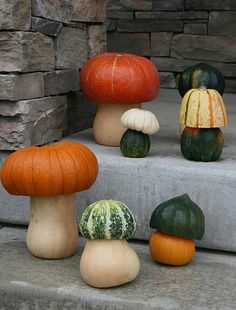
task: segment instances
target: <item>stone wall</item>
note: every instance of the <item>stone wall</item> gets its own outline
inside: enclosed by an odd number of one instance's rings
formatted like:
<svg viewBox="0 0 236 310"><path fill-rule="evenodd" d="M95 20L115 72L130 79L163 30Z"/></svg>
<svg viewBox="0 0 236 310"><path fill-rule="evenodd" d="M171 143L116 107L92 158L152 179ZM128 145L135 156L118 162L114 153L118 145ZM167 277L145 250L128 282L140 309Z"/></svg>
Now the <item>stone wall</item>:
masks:
<svg viewBox="0 0 236 310"><path fill-rule="evenodd" d="M209 63L221 70L226 79L226 91L231 92L236 92L236 2L235 0L215 0L213 1L204 0L109 0L108 5L107 21L108 31L108 51L130 52L149 57L157 66L161 74L161 87L175 88L179 73L189 66L202 61Z"/></svg>
<svg viewBox="0 0 236 310"><path fill-rule="evenodd" d="M63 134L70 134L77 130L90 126L95 110L95 106L88 104L83 97L80 91L79 80L79 71L85 61L91 56L104 51L106 43L106 30L105 26L106 0L1 0L0 5L0 131L0 150L14 150L32 144L42 144L60 139Z"/></svg>

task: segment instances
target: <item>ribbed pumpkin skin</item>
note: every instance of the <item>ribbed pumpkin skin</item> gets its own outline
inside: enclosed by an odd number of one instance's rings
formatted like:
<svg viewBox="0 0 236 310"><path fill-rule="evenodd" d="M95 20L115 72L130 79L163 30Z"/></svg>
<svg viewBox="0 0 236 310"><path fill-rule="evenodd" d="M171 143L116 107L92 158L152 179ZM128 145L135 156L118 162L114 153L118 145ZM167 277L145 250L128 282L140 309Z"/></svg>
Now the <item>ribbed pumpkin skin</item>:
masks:
<svg viewBox="0 0 236 310"><path fill-rule="evenodd" d="M184 157L189 160L207 162L211 161L215 161L219 159L222 153L224 144L224 140L222 132L219 128L208 128L204 129L194 128L185 127L185 128L181 136L181 151Z"/></svg>
<svg viewBox="0 0 236 310"><path fill-rule="evenodd" d="M154 133L158 131L160 127L159 123L154 113L151 112L147 110L137 109L138 108L134 108L127 111L122 115L121 120L122 125L129 129L130 129L142 132L149 135Z"/></svg>
<svg viewBox="0 0 236 310"><path fill-rule="evenodd" d="M128 129L123 135L121 139L120 146L121 153L126 157L138 158L145 157L148 153L150 149L150 139L148 135L131 129Z"/></svg>
<svg viewBox="0 0 236 310"><path fill-rule="evenodd" d="M149 249L150 253L154 260L160 263L164 264L177 266L184 265L190 262L195 252L195 245L193 240L189 239L181 238L160 232L155 232L151 237L149 244Z"/></svg>
<svg viewBox="0 0 236 310"><path fill-rule="evenodd" d="M201 239L204 233L204 215L202 211L190 198L187 194L183 194L162 203L153 211L150 221L150 227L162 232L172 235L184 238L195 239Z"/></svg>
<svg viewBox="0 0 236 310"><path fill-rule="evenodd" d="M192 89L187 92L182 100L180 110L179 121L180 125L184 125L189 127L198 128L214 128L223 127L227 125L227 115L224 103L221 96L216 90L210 89L201 88L199 89Z"/></svg>
<svg viewBox="0 0 236 310"><path fill-rule="evenodd" d="M207 64L203 63L199 63L195 65L186 69L180 76L178 82L178 88L179 92L182 97L186 94L188 90L195 88L198 88L202 86L205 86L206 88L213 89L217 90L221 95L223 95L225 87L225 81L224 77L221 72L217 69Z"/></svg>
<svg viewBox="0 0 236 310"><path fill-rule="evenodd" d="M90 188L97 176L98 172L98 164L95 155L86 147L80 143L67 141L56 144L39 147L33 146L24 148L13 153L4 161L1 171L1 180L3 185L8 192L13 195L42 196L53 196L65 194L70 194Z"/></svg>
<svg viewBox="0 0 236 310"><path fill-rule="evenodd" d="M82 215L80 223L80 231L83 236L87 239L126 239L131 238L134 234L136 230L136 223L135 219L133 215L126 205L121 202L109 199L111 200L103 200L95 202L86 208Z"/></svg>
<svg viewBox="0 0 236 310"><path fill-rule="evenodd" d="M114 104L118 103L123 104L137 104L139 103L153 100L158 94L160 86L160 81L159 74L154 64L147 59L146 58L126 53L102 53L88 60L83 67L80 74L80 82L81 88L85 96L91 101L100 104Z"/></svg>

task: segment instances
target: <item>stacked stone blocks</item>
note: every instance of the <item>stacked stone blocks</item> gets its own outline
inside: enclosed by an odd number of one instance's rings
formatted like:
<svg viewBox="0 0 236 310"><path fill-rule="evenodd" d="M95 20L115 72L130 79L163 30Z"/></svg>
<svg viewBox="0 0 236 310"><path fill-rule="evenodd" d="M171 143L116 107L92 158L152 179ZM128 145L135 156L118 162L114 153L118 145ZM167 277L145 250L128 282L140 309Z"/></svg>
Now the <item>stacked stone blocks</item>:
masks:
<svg viewBox="0 0 236 310"><path fill-rule="evenodd" d="M84 99L80 91L79 80L79 70L89 57L105 50L106 40L105 22L106 0L4 0L0 4L0 129L0 150L13 150L34 144L42 144L59 140L63 134L69 134L75 131L90 126L95 110Z"/></svg>
<svg viewBox="0 0 236 310"><path fill-rule="evenodd" d="M108 31L108 51L124 51L134 53L148 57L156 64L161 74L161 87L175 88L179 74L187 67L202 61L210 64L221 70L226 79L226 91L232 92L236 92L236 28L235 23L236 11L236 2L233 0L222 1L194 0L109 0L108 5L107 21Z"/></svg>

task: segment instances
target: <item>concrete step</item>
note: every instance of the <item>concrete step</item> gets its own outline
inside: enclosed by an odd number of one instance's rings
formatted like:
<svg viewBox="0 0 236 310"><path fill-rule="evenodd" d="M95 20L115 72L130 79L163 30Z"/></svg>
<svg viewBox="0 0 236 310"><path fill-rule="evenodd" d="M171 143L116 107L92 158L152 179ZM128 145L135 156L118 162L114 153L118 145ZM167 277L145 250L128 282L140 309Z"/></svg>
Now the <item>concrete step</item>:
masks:
<svg viewBox="0 0 236 310"><path fill-rule="evenodd" d="M149 255L147 243L130 243L137 253L140 259L141 265L140 273L135 281L120 287L109 289L96 289L88 286L81 280L79 272L79 263L81 254L83 250L84 241L81 237L79 249L73 257L60 260L47 260L34 257L28 252L25 242L25 229L3 228L0 231L0 310L52 310L61 309L66 310L87 309L131 310L172 309L190 310L221 309L235 309L236 299L236 262L235 255L224 253L201 250L197 251L193 259L188 265L180 267L171 267L155 263Z"/></svg>
<svg viewBox="0 0 236 310"><path fill-rule="evenodd" d="M100 172L95 184L90 190L77 194L78 222L82 212L86 206L96 200L110 198L122 201L128 205L133 212L137 220L138 227L135 238L144 240L148 240L152 231L149 227L149 220L152 212L159 203L186 192L204 211L206 218L206 230L204 239L196 244L204 248L217 249L236 252L236 209L235 205L236 199L236 123L235 119L236 113L236 95L226 93L223 97L229 114L229 126L223 129L225 140L225 146L221 159L216 162L205 163L201 162L194 162L184 159L180 151L178 117L179 104L181 99L176 90L162 90L156 101L151 104L144 104L142 108L151 110L157 115L160 122L161 130L151 137L152 147L149 157L138 159L134 159L122 157L119 148L107 147L95 144L91 130L86 130L68 138L80 142L88 146L97 156L100 168ZM28 198L14 197L7 194L4 189L1 189L0 221L14 223L28 223L29 215ZM7 154L2 152L0 157L4 158Z"/></svg>

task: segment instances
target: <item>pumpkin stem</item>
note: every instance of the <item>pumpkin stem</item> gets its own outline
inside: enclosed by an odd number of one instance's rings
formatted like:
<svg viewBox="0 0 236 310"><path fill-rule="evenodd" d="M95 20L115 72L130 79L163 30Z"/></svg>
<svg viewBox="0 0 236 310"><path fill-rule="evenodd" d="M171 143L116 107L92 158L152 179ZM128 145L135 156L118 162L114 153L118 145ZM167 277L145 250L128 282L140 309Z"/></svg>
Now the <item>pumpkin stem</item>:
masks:
<svg viewBox="0 0 236 310"><path fill-rule="evenodd" d="M118 240L110 240L96 239L94 240L87 240L84 251L81 258L80 263L80 273L83 280L88 284L94 287L104 288L118 286L130 282L135 279L139 271L140 265L139 259L136 253L129 245L126 239Z"/></svg>
<svg viewBox="0 0 236 310"><path fill-rule="evenodd" d="M29 226L27 233L27 246L32 254L38 257L53 259L64 258L73 255L78 245L78 232L76 220L75 199L74 193L69 195L37 197L30 197L31 211L31 216Z"/></svg>
<svg viewBox="0 0 236 310"><path fill-rule="evenodd" d="M141 104L100 104L96 115L94 120L93 127L93 132L95 139L98 144L110 146L119 146L121 138L126 129L121 123L120 119L123 113L130 109L135 108L141 108Z"/></svg>

